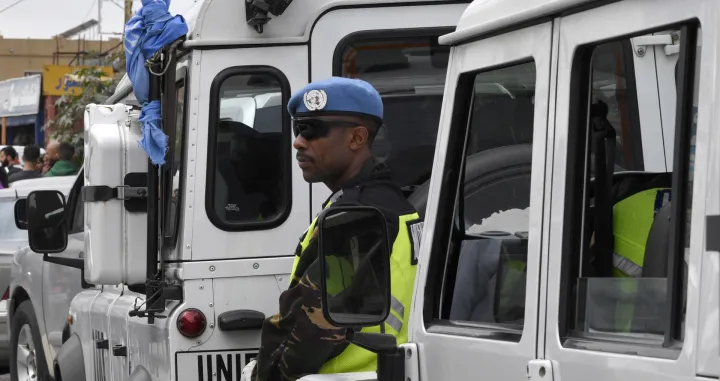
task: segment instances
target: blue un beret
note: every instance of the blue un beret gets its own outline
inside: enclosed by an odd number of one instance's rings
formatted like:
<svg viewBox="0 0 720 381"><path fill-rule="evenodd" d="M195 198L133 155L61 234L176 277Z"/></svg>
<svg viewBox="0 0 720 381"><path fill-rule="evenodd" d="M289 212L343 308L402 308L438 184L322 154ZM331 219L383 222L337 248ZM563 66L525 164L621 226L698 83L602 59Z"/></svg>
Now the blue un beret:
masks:
<svg viewBox="0 0 720 381"><path fill-rule="evenodd" d="M382 99L376 89L366 81L341 77L330 77L330 78L310 83L292 95L288 104L288 111L292 117L301 116L309 116L325 114L341 114L345 113L360 114L376 118L382 123L383 115L383 104Z"/></svg>

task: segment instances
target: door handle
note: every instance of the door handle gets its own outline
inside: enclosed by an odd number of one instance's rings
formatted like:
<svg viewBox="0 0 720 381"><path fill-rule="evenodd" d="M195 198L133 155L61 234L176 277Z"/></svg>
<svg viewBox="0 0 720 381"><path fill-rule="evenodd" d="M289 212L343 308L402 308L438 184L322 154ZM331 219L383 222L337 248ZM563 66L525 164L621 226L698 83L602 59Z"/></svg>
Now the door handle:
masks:
<svg viewBox="0 0 720 381"><path fill-rule="evenodd" d="M265 315L261 312L253 310L233 310L222 313L218 317L218 327L223 331L234 331L258 329L262 329L262 324L265 319Z"/></svg>

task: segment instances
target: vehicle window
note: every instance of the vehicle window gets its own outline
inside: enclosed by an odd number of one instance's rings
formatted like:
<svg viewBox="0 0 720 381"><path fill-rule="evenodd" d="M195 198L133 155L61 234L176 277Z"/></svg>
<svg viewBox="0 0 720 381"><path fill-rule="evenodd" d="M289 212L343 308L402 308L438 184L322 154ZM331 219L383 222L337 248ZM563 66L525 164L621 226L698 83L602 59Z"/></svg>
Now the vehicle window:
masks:
<svg viewBox="0 0 720 381"><path fill-rule="evenodd" d="M214 173L210 174L208 187L212 208L207 211L216 224L226 229L239 229L243 226L272 223L276 224L288 213L291 200L289 167L290 163L290 132L284 107L289 91L276 72L245 74L238 69L238 74L225 77L218 87L217 104L214 110L217 122L211 129L210 140Z"/></svg>
<svg viewBox="0 0 720 381"><path fill-rule="evenodd" d="M0 201L0 216L3 216L0 220L0 241L8 241L27 240L27 231L21 230L16 227L14 217L14 207L16 200L15 198L2 198Z"/></svg>
<svg viewBox="0 0 720 381"><path fill-rule="evenodd" d="M443 283L434 290L440 300L439 311L435 311L434 318L462 325L472 325L476 323L500 325L510 330L521 331L524 323L527 255L528 251L530 194L534 105L536 71L534 62L527 62L475 74L469 123L458 123L456 128L468 129L466 148L462 164L466 170L460 196L462 203L448 221L440 222L450 224L455 221L459 228L454 230L447 253L432 253L445 256ZM459 83L474 79L461 77Z"/></svg>
<svg viewBox="0 0 720 381"><path fill-rule="evenodd" d="M84 206L85 204L80 197L77 197L75 201L74 214L72 222L72 227L71 232L80 232L84 231Z"/></svg>
<svg viewBox="0 0 720 381"><path fill-rule="evenodd" d="M181 204L181 181L183 170L184 137L185 115L185 88L184 82L177 87L176 94L176 114L175 137L171 167L170 173L172 177L171 184L172 191L168 210L167 211L167 220L166 231L171 239L171 245L174 245L180 218L178 211Z"/></svg>
<svg viewBox="0 0 720 381"><path fill-rule="evenodd" d="M73 219L69 221L70 227L69 233L78 233L84 231L84 204L81 193L84 182L84 176L82 170L74 182L69 195L66 196L67 208L67 215Z"/></svg>
<svg viewBox="0 0 720 381"><path fill-rule="evenodd" d="M632 46L629 40L611 42L598 46L592 53L592 102L596 104L602 102L607 108L607 120L614 129L616 138L614 142L615 147L614 160L617 170L644 170L641 140L641 134L634 69Z"/></svg>
<svg viewBox="0 0 720 381"><path fill-rule="evenodd" d="M567 312L567 337L601 337L605 340L627 341L641 345L655 344L664 347L683 339L687 274L686 254L690 243L688 239L692 201L691 192L693 173L691 143L694 136L698 75L695 63L700 53L696 50L695 31L688 28L681 31L680 67L684 69L676 82L679 104L688 105L677 110L674 139L675 163L671 172L624 172L616 167L608 168L609 147L606 143L613 138L614 125L605 114L601 100L593 95L580 95L579 104L590 103L589 115L583 115L579 108L577 118L585 124L576 137L570 138L569 172L582 176L577 180L568 179L573 195L568 198L566 209L578 205L565 233L572 249L564 254L563 260L568 262L563 271L571 282L564 299ZM604 78L593 68L599 62L595 58L579 63L590 68L591 78L579 78L576 86L591 82L593 91ZM597 51L607 51L618 42L611 42L585 48ZM623 145L623 149L635 150L640 141L633 140ZM658 81L676 81L672 74L666 78L659 77ZM663 161L664 157L644 157L645 161L654 160ZM589 162L587 169L577 163ZM594 169L594 177L588 173L589 168ZM564 344L573 345L569 338Z"/></svg>
<svg viewBox="0 0 720 381"><path fill-rule="evenodd" d="M421 185L430 178L442 102L442 99L450 47L437 45L437 36L390 38L384 36L366 37L352 39L338 50L335 72L342 76L362 79L372 84L379 92L383 98L385 127L379 130L373 148L376 157L390 168L393 178L403 187Z"/></svg>

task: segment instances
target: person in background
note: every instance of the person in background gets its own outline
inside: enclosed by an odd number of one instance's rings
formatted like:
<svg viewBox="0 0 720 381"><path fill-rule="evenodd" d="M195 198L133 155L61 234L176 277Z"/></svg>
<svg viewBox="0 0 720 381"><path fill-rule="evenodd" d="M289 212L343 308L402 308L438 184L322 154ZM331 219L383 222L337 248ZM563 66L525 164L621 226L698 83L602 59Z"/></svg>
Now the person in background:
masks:
<svg viewBox="0 0 720 381"><path fill-rule="evenodd" d="M0 161L4 170L8 175L8 176L21 171L22 169L20 162L18 158L18 154L14 147L10 146L4 146L0 151Z"/></svg>
<svg viewBox="0 0 720 381"><path fill-rule="evenodd" d="M43 177L38 168L41 166L40 157L40 148L36 145L27 145L23 151L23 170L9 175L8 179L8 183L13 183L14 181L38 178Z"/></svg>
<svg viewBox="0 0 720 381"><path fill-rule="evenodd" d="M59 142L55 141L49 141L46 147L46 152L43 157L43 161L44 165L43 166L42 173L45 174L52 168L54 163L58 160Z"/></svg>
<svg viewBox="0 0 720 381"><path fill-rule="evenodd" d="M57 155L57 160L52 165L50 169L43 175L48 177L52 176L67 176L77 174L80 168L72 161L75 154L75 149L73 145L69 143L63 142L58 144Z"/></svg>

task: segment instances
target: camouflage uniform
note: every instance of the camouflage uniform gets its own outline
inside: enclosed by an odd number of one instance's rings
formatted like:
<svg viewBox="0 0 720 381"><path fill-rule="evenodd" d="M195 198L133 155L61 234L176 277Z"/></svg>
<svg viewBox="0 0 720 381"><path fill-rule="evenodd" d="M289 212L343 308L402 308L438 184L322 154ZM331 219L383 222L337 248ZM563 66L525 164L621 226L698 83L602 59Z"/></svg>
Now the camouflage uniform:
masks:
<svg viewBox="0 0 720 381"><path fill-rule="evenodd" d="M299 244L296 251L300 259L288 289L281 294L279 301L279 313L266 319L263 324L261 336L261 345L252 377L253 381L293 381L309 374L316 374L323 364L342 353L348 345L345 339L345 329L335 327L327 322L322 313L317 240L313 238L303 252ZM352 204L372 205L384 212L388 211L379 199L393 200L398 199L399 188L389 181L389 172L383 164L377 164L372 158L365 165L358 176L343 187L343 191L351 187L374 188L371 192L366 192L361 197L345 196L349 192L345 192L330 207ZM317 230L312 231L313 237L317 237ZM387 217L394 216L394 212L389 212ZM395 193L388 197L388 191ZM303 234L301 241L305 238Z"/></svg>

